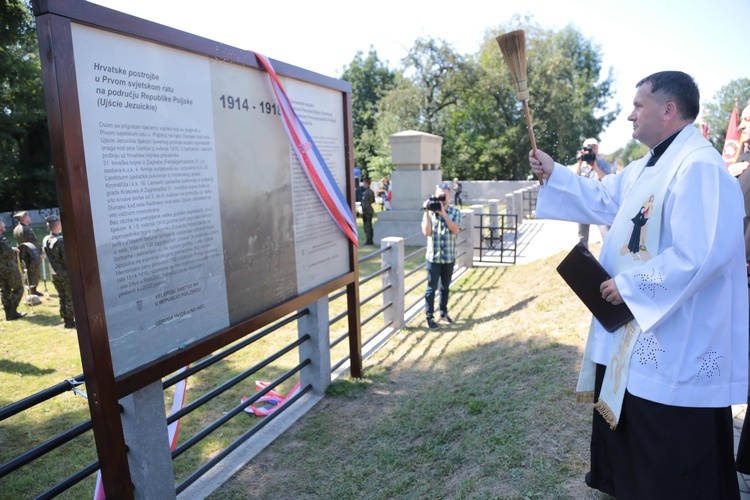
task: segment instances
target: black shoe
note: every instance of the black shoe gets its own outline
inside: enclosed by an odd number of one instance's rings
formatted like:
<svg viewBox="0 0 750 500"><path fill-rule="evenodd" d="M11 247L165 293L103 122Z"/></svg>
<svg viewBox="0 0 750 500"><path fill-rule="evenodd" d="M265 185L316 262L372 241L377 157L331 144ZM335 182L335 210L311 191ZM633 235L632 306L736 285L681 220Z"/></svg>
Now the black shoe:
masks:
<svg viewBox="0 0 750 500"><path fill-rule="evenodd" d="M451 317L446 314L447 315L441 315L441 321L444 321L450 324L452 324L454 321Z"/></svg>
<svg viewBox="0 0 750 500"><path fill-rule="evenodd" d="M42 297L44 296L44 293L40 292L36 290L31 290L31 294Z"/></svg>
<svg viewBox="0 0 750 500"><path fill-rule="evenodd" d="M23 313L13 312L11 313L7 313L6 316L6 320L9 321L17 320L26 316L26 313Z"/></svg>
<svg viewBox="0 0 750 500"><path fill-rule="evenodd" d="M72 329L76 327L76 325L75 321L66 321L64 325L64 328L68 329Z"/></svg>
<svg viewBox="0 0 750 500"><path fill-rule="evenodd" d="M427 322L429 328L432 329L439 329L440 327L440 325L432 319L428 319Z"/></svg>

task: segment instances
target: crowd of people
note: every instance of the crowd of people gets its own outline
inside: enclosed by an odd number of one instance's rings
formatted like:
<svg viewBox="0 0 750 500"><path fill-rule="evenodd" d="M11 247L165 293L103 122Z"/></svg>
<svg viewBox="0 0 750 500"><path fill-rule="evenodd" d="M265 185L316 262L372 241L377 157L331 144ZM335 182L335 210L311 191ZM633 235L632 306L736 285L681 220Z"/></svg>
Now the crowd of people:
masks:
<svg viewBox="0 0 750 500"><path fill-rule="evenodd" d="M40 244L31 224L31 215L26 211L19 211L12 216L18 221L12 232L17 245L13 247L4 233L6 229L4 221L0 220L0 292L6 320L12 321L24 318L27 314L18 310L25 293L27 294L26 304L33 304L46 295L38 289L44 259L48 260L51 270L51 280L57 292L60 306L60 313L64 328L75 328L75 321L72 298L68 278L61 224L59 216L50 214L45 220L49 233Z"/></svg>

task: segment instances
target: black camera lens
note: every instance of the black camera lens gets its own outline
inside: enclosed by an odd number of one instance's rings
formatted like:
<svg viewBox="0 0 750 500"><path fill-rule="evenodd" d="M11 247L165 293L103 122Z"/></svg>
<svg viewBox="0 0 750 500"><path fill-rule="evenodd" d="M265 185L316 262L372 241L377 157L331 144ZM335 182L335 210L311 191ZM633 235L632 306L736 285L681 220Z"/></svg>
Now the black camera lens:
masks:
<svg viewBox="0 0 750 500"><path fill-rule="evenodd" d="M426 209L432 211L437 212L442 210L441 197L444 202L444 196L436 197L438 196L431 196L428 200Z"/></svg>

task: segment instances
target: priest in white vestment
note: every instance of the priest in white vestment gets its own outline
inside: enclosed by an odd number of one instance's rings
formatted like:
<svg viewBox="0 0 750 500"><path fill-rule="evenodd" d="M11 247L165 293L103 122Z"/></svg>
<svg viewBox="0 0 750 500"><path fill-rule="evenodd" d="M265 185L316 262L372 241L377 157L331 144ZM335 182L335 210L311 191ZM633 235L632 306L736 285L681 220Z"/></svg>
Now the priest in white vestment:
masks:
<svg viewBox="0 0 750 500"><path fill-rule="evenodd" d="M591 449L591 471L585 476L588 485L621 499L694 498L740 498L734 464L731 404L746 403L748 379L748 293L743 232L744 201L738 183L728 172L721 156L693 125L699 110L699 91L692 77L679 71L664 71L645 78L638 84L629 120L633 123L633 137L652 149L647 156L628 165L623 171L599 181L577 176L541 150L530 154L531 170L545 179L536 206L536 217L613 226L603 244L599 260L613 278L601 284L602 297L613 304L626 303L636 319L612 334L606 331L596 320L592 321L578 385L579 398L595 402Z"/></svg>

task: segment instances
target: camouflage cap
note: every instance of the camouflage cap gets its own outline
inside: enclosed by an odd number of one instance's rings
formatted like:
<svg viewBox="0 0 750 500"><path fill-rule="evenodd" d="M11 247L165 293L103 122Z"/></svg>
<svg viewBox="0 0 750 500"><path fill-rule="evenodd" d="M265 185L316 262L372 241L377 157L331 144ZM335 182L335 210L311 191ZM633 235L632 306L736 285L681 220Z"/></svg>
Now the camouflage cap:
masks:
<svg viewBox="0 0 750 500"><path fill-rule="evenodd" d="M29 212L25 211L19 211L14 214L13 217L17 218L21 218L27 216Z"/></svg>
<svg viewBox="0 0 750 500"><path fill-rule="evenodd" d="M56 222L60 221L60 217L57 215L53 214L48 216L45 218L46 223L50 224Z"/></svg>

